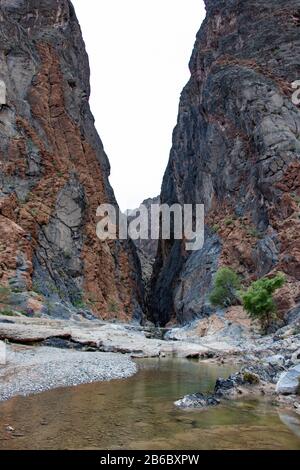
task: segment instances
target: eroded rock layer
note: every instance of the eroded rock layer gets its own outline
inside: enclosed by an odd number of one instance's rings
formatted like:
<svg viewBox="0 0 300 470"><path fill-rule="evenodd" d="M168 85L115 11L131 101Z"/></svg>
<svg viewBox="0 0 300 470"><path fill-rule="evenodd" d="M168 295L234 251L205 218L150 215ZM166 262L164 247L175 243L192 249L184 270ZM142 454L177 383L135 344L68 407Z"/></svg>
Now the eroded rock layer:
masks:
<svg viewBox="0 0 300 470"><path fill-rule="evenodd" d="M96 208L103 203L117 204L108 181L110 166L95 128L89 105L89 64L79 25L71 2L67 0L0 0L0 27L0 285L16 291L36 291L47 299L58 299L76 306L85 305L102 318L139 319L142 314L142 287L140 283L140 266L132 243L109 242L103 243L96 236Z"/></svg>
<svg viewBox="0 0 300 470"><path fill-rule="evenodd" d="M208 300L214 274L220 265L231 265L247 282L277 270L287 273L288 283L278 295L279 311L285 314L300 302L300 109L292 100L292 83L300 78L300 0L206 0L207 16L198 34L190 63L191 77L181 96L178 120L173 137L173 145L168 166L164 178L161 196L162 203L205 203L207 225L204 249L187 253L181 241L161 241L152 282L152 315L156 323L165 324L171 320L183 322L212 313Z"/></svg>

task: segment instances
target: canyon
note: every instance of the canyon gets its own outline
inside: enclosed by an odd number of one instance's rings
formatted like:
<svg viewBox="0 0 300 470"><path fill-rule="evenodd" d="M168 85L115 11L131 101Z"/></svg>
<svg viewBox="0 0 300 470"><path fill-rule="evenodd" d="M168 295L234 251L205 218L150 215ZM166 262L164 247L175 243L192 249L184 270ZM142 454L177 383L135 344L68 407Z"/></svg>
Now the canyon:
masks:
<svg viewBox="0 0 300 470"><path fill-rule="evenodd" d="M190 63L191 77L182 94L169 163L164 177L160 199L162 204L204 204L206 213L205 245L201 251L187 252L181 240L160 240L158 246L155 240L133 242L120 240L101 241L96 237L97 207L103 203L117 204L109 180L110 166L94 124L89 105L89 63L80 29L71 1L38 2L1 1L1 121L0 231L1 235L0 265L1 303L8 299L17 310L67 318L80 310L104 320L136 321L140 323L148 319L163 326L170 322L183 324L215 313L208 300L215 272L221 266L230 266L247 282L279 270L287 274L289 281L277 296L279 311L284 318L300 302L299 251L299 141L300 113L292 99L294 82L298 79L299 29L297 1L285 2L278 0L272 3L259 0L240 2L206 1L207 16L198 34ZM150 206L158 198L145 201Z"/></svg>
<svg viewBox="0 0 300 470"><path fill-rule="evenodd" d="M90 68L82 34L71 0L0 0L0 340L7 342L8 364L0 369L0 399L7 400L15 396L38 393L51 389L131 376L137 372L136 359L175 357L182 359L211 360L219 365L230 363L244 368L221 383L222 387L230 386L230 393L247 395L251 384L243 377L257 377L253 394L267 395L291 408L300 409L294 382L289 398L278 397L275 387L290 370L299 375L300 343L300 108L293 98L299 74L300 40L299 36L300 18L299 0L205 0L207 15L198 34L190 62L191 76L181 95L177 124L160 196L143 201L146 207L156 204L203 204L205 208L205 244L199 251L187 251L184 240L100 240L96 233L98 207L102 204L118 205L109 181L110 164L95 126L89 103L90 89ZM209 300L216 272L221 267L232 267L246 287L253 281L280 271L285 272L286 284L275 294L279 322L265 337L239 304L226 309L214 308ZM183 398L182 403L206 402L201 394Z"/></svg>

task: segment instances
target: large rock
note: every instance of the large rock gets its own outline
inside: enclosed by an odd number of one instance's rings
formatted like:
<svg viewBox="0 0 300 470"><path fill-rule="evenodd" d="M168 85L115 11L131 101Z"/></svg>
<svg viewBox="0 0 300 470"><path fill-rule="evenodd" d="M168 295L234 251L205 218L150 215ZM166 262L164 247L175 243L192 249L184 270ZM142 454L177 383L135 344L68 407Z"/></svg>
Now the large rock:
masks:
<svg viewBox="0 0 300 470"><path fill-rule="evenodd" d="M0 284L15 290L35 290L41 294L52 304L62 301L77 306L85 303L97 316L110 319L115 318L122 320L141 320L143 307L143 291L140 264L132 242L101 242L96 235L96 209L102 203L110 203L117 207L113 191L109 183L110 165L94 125L94 120L89 105L90 86L89 81L89 64L80 28L70 0L19 0L0 2L0 239Z"/></svg>
<svg viewBox="0 0 300 470"><path fill-rule="evenodd" d="M68 320L55 320L47 318L41 318L11 317L0 316L0 340L8 340L14 343L27 344L35 344L39 343L48 344L65 344L68 342L79 348L90 348L104 352L116 352L125 354L129 354L133 357L144 357L175 356L183 358L204 358L216 354L218 350L210 350L208 347L187 342L171 341L165 341L146 337L145 332L139 327L130 325L106 323L96 320L92 322L82 318L68 318Z"/></svg>
<svg viewBox="0 0 300 470"><path fill-rule="evenodd" d="M251 326L251 321L242 307L236 306L225 311L220 309L216 314L195 321L180 328L173 328L166 333L166 339L190 341L207 345L213 347L214 343L225 351L231 348L234 350L238 349L243 350L249 348L255 333Z"/></svg>
<svg viewBox="0 0 300 470"><path fill-rule="evenodd" d="M204 248L198 252L186 252L183 242L170 240L160 242L152 282L151 313L155 321L163 325L171 320L186 323L197 317L204 317L213 313L208 300L216 270L221 265L231 265L247 282L276 270L283 270L288 276L288 284L277 296L279 311L283 315L294 307L300 297L300 225L298 200L300 196L300 140L299 136L300 110L292 101L292 83L299 78L299 0L247 0L206 0L207 16L198 34L190 63L191 78L182 92L177 125L173 135L173 144L162 187L161 203L205 204L207 225Z"/></svg>
<svg viewBox="0 0 300 470"><path fill-rule="evenodd" d="M175 402L176 406L183 409L190 409L204 408L218 405L222 402L220 400L237 398L241 394L250 393L254 387L260 384L261 378L266 379L266 371L256 370L250 366L248 367L243 367L239 372L232 374L227 378L217 378L213 395L198 393L187 395L181 399ZM262 377L261 376L262 371Z"/></svg>
<svg viewBox="0 0 300 470"><path fill-rule="evenodd" d="M194 393L196 394L188 395L179 400L174 403L178 408L186 409L193 408L191 409L204 408L214 406L216 406L220 404L220 400L219 400L213 396L203 395L205 394L199 393Z"/></svg>
<svg viewBox="0 0 300 470"><path fill-rule="evenodd" d="M291 357L291 360L293 364L300 364L300 349L299 349L293 353Z"/></svg>
<svg viewBox="0 0 300 470"><path fill-rule="evenodd" d="M288 395L297 394L300 388L300 365L297 365L282 374L278 382L276 388L276 392L279 394Z"/></svg>
<svg viewBox="0 0 300 470"><path fill-rule="evenodd" d="M145 298L148 299L150 292L154 261L157 253L158 244L158 240L152 238L151 229L152 222L151 209L153 205L160 205L160 198L158 196L154 198L149 198L143 201L139 208L127 211L128 222L129 226L138 216L139 221L143 220L146 227L148 227L148 239L143 239L133 240L137 250L137 254L141 263L142 273L145 289Z"/></svg>
<svg viewBox="0 0 300 470"><path fill-rule="evenodd" d="M158 244L158 240L152 239L151 234L151 220L152 222L151 214L151 210L152 206L160 204L160 198L158 195L157 197L145 199L142 203L139 208L132 210L127 210L127 214L129 225L137 216L140 220L144 220L144 224L148 227L148 239L142 239L134 240L134 243L137 247L150 261L154 262L157 252ZM147 209L147 215L146 213L144 209Z"/></svg>
<svg viewBox="0 0 300 470"><path fill-rule="evenodd" d="M283 366L284 366L285 362L285 359L283 355L277 354L275 355L269 356L264 359L264 362L268 363L271 365L278 366L276 365Z"/></svg>

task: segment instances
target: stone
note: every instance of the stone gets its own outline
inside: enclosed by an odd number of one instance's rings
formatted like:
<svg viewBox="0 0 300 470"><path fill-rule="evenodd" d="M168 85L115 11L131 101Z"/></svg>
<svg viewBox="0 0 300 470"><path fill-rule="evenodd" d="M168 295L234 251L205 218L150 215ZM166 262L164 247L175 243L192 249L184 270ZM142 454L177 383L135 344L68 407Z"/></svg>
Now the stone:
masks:
<svg viewBox="0 0 300 470"><path fill-rule="evenodd" d="M35 344L39 343L55 345L59 344L62 347L67 347L72 342L74 346L80 349L85 348L105 352L128 354L132 357L140 358L143 357L160 357L201 358L215 355L216 351L204 346L187 342L167 341L151 338L147 338L144 332L138 327L121 324L114 324L101 322L95 319L92 321L83 318L79 323L73 315L63 319L57 319L46 317L39 318L17 317L10 317L12 321L8 323L1 321L6 318L0 316L0 339L22 344Z"/></svg>
<svg viewBox="0 0 300 470"><path fill-rule="evenodd" d="M240 393L241 387L248 392L263 384L273 384L277 377L278 373L282 372L283 368L277 364L273 365L257 362L254 364L250 363L241 367L240 371L230 375L227 379L221 378L217 379L214 391L214 395L219 398L230 398L234 397Z"/></svg>
<svg viewBox="0 0 300 470"><path fill-rule="evenodd" d="M175 402L175 405L183 409L204 408L210 406L215 406L221 403L222 400L229 399L235 399L244 394L249 394L260 385L261 381L270 382L273 373L268 374L268 370L263 368L259 365L253 366L247 365L249 366L243 366L239 372L232 374L227 378L218 378L215 384L214 393L211 395L203 395L202 393L198 393L186 396ZM260 393L262 393L260 388Z"/></svg>
<svg viewBox="0 0 300 470"><path fill-rule="evenodd" d="M238 375L231 375L230 377L226 379L220 378L217 379L215 386L215 393L219 395L222 395L228 391L234 388L238 385L242 385L242 380L239 379Z"/></svg>
<svg viewBox="0 0 300 470"><path fill-rule="evenodd" d="M291 358L291 362L294 364L299 364L300 362L300 349L297 350L297 351L292 354Z"/></svg>
<svg viewBox="0 0 300 470"><path fill-rule="evenodd" d="M220 404L220 400L217 399L213 396L205 395L201 393L196 393L194 394L185 396L185 397L179 400L174 403L176 407L184 409L193 408L193 409L198 408L204 408L214 406L216 406Z"/></svg>
<svg viewBox="0 0 300 470"><path fill-rule="evenodd" d="M278 394L287 395L291 395L295 394L299 391L300 379L300 365L297 365L281 375L279 380L276 386L276 393Z"/></svg>
<svg viewBox="0 0 300 470"><path fill-rule="evenodd" d="M138 216L144 218L144 222L148 228L148 239L143 239L133 240L134 243L137 249L137 254L139 258L141 265L142 271L142 275L145 287L145 294L146 298L150 295L151 283L151 279L153 271L153 267L158 247L158 240L152 238L151 233L151 223L152 219L151 214L151 209L152 205L160 205L160 199L158 195L157 197L151 198L144 200L139 208L132 211L131 210L127 211L128 223L129 224ZM147 209L147 213L145 212L145 208ZM141 205L143 209L141 212Z"/></svg>
<svg viewBox="0 0 300 470"><path fill-rule="evenodd" d="M279 365L283 366L285 364L285 360L284 356L278 354L278 355L269 356L264 359L264 361L272 365Z"/></svg>

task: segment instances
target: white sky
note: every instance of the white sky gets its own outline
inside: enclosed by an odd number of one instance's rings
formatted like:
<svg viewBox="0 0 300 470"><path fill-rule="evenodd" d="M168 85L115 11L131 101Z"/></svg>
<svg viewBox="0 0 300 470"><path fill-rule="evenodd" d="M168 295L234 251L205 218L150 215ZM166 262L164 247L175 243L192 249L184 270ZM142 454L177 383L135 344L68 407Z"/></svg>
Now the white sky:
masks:
<svg viewBox="0 0 300 470"><path fill-rule="evenodd" d="M122 210L138 207L145 198L157 196L160 192L161 183L169 156L173 128L176 124L180 93L189 78L188 63L191 55L197 32L205 15L203 0L73 0L77 15L80 22L90 59L92 92L91 107L96 119L96 125L112 167L110 181Z"/></svg>

